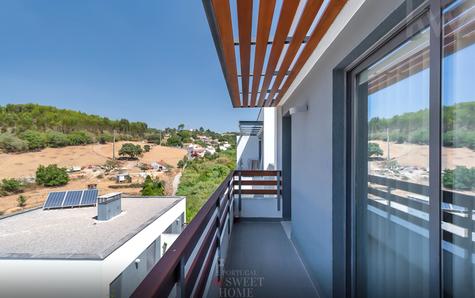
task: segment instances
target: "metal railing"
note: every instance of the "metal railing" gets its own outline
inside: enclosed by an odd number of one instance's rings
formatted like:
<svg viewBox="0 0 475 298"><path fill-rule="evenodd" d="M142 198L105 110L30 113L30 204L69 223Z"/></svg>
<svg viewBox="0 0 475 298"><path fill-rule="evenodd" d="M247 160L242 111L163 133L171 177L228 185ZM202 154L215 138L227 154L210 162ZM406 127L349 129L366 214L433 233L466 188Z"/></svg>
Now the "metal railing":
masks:
<svg viewBox="0 0 475 298"><path fill-rule="evenodd" d="M233 203L236 195L241 203L241 195L275 195L280 200L282 186L281 171L249 171L239 170L231 172L211 196L194 218L159 261L152 269L132 295L132 297L168 297L172 291L176 289L176 297L202 297L212 271L216 254L218 255L217 274L216 279L220 279L222 240L226 234L230 234L232 230L233 214ZM255 189L249 188L243 189L242 186L274 186L274 189ZM242 177L266 177L266 180L243 180Z"/></svg>
<svg viewBox="0 0 475 298"><path fill-rule="evenodd" d="M370 175L368 178L369 185L368 190L368 205L382 211L386 212L387 216L396 216L403 219L409 223L425 229L429 229L429 186L393 179L377 176ZM443 203L442 208L442 218L443 240L447 242L455 244L470 254L475 251L475 243L472 238L472 234L475 235L475 196L469 194L448 190L442 190Z"/></svg>

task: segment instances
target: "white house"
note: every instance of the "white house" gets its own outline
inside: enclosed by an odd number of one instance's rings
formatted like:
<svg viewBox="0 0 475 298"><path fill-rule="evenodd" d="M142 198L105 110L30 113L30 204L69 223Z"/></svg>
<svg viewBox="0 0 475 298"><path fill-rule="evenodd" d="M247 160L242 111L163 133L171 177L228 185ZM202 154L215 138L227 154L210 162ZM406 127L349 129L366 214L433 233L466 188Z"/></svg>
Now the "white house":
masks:
<svg viewBox="0 0 475 298"><path fill-rule="evenodd" d="M128 297L171 245L182 229L185 216L185 197L132 197L119 199L110 197L99 197L98 207L90 207L48 210L38 209L0 219L0 297L81 297ZM99 220L103 216L112 213L96 211L103 207L108 209L108 204L117 204L121 205L118 213L107 220Z"/></svg>

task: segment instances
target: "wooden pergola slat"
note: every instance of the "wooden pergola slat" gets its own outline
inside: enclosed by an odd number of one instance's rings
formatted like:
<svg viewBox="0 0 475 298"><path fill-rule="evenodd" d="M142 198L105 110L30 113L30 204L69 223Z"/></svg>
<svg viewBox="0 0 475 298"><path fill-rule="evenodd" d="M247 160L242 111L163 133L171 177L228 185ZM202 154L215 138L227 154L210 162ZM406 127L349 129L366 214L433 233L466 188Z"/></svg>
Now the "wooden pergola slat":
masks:
<svg viewBox="0 0 475 298"><path fill-rule="evenodd" d="M286 40L297 10L300 1L296 0L284 0L281 10L276 31L274 37L272 45L271 51L268 62L263 83L261 90L267 90L269 86L273 76L272 75L275 70L283 49ZM258 106L263 106L265 97L267 93L261 92L259 97L259 101Z"/></svg>
<svg viewBox="0 0 475 298"><path fill-rule="evenodd" d="M250 61L251 48L252 14L252 8L253 4L252 0L237 0L237 6L239 34L239 42L241 67L242 93L242 104L245 108L248 106L249 90Z"/></svg>
<svg viewBox="0 0 475 298"><path fill-rule="evenodd" d="M274 0L269 0L265 1L259 1L259 8L258 23L256 41L254 64L253 73L256 74L260 74L262 70L266 53L268 40L272 22L276 1ZM258 91L261 77L258 75L254 75L252 83L252 91L250 104L251 108L255 106Z"/></svg>
<svg viewBox="0 0 475 298"><path fill-rule="evenodd" d="M277 106L284 95L286 93L298 74L301 70L323 37L326 33L341 10L344 6L348 0L336 0L331 2L329 6L326 9L319 22L314 30L296 62L280 92L273 106Z"/></svg>
<svg viewBox="0 0 475 298"><path fill-rule="evenodd" d="M221 46L226 66L226 78L228 81L233 104L234 107L241 107L237 74L236 59L235 54L231 15L229 1L227 0L212 0L213 9L220 38Z"/></svg>
<svg viewBox="0 0 475 298"><path fill-rule="evenodd" d="M324 0L308 0L306 4L297 26L291 42L289 45L286 53L274 82L270 93L268 99L267 106L270 106L275 95L285 76L300 48L305 37L320 9Z"/></svg>

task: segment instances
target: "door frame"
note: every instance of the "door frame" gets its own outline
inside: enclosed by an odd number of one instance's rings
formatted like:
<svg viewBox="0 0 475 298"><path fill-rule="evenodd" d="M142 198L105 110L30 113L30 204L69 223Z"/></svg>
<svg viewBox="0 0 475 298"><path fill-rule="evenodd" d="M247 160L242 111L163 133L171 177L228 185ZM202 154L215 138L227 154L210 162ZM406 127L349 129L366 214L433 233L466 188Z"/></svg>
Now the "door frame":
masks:
<svg viewBox="0 0 475 298"><path fill-rule="evenodd" d="M356 162L355 147L357 135L355 113L357 104L354 99L356 77L358 73L396 48L408 38L418 32L422 27L429 26L430 33L429 44L430 54L429 117L429 166L430 170L429 175L430 202L429 213L429 279L430 297L441 297L443 292L442 276L443 272L442 264L441 191L441 112L442 108L441 91L441 66L442 62L441 45L442 28L441 23L442 10L453 0L431 0L425 2L411 13L403 20L404 25L384 37L369 51L360 57L357 62L350 66L345 68L347 108L347 132L349 136L346 142L349 160L346 174L348 175L347 192L347 202L351 211L347 220L349 226L347 240L351 244L347 253L351 254L346 258L348 267L352 269L347 272L351 290L351 296L356 296L357 279L356 268L356 208L355 194Z"/></svg>

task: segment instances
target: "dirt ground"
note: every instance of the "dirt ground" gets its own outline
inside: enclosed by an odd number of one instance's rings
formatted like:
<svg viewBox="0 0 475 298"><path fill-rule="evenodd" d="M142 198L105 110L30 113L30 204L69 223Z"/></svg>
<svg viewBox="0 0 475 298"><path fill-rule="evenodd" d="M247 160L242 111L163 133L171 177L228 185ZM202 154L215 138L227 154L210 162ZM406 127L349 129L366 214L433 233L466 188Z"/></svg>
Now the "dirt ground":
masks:
<svg viewBox="0 0 475 298"><path fill-rule="evenodd" d="M112 144L95 144L83 146L73 146L62 148L48 148L38 152L31 152L19 154L12 154L0 153L0 179L7 178L28 178L34 177L36 169L39 165L46 165L55 163L62 167L80 166L84 168L79 172L69 174L71 179L67 185L60 187L49 188L34 186L22 193L27 199L25 208L41 206L46 198L48 193L52 191L78 190L87 188L87 184L96 184L100 194L118 191L130 195L139 195L140 188L126 188L114 189L109 186L116 185L115 178L116 172L106 173L97 167L104 164L112 154ZM136 166L140 163L147 163L156 162L172 166L168 172L145 171L145 173L158 178L165 182L166 194L173 194L173 178L181 171L176 168L177 163L185 156L187 150L175 148L155 146L138 160L132 161L123 161L121 167L127 170L132 179L132 183L138 183L143 182L143 177L138 174L144 172ZM6 214L22 210L17 205L18 194L0 197L0 213ZM117 142L116 147L116 157L121 146L124 142ZM143 146L145 143L135 143Z"/></svg>
<svg viewBox="0 0 475 298"><path fill-rule="evenodd" d="M396 160L402 166L410 166L424 168L428 168L429 162L429 145L403 144L390 143L390 158ZM458 166L475 167L475 151L467 148L443 148L442 169L452 169ZM370 141L373 143L377 143L384 152L382 158L387 159L387 143L383 141Z"/></svg>
<svg viewBox="0 0 475 298"><path fill-rule="evenodd" d="M101 165L105 163L107 159L112 157L112 143L106 144L96 144L81 146L72 146L61 148L49 148L36 152L31 152L16 154L12 154L0 153L0 179L7 178L16 178L33 177L38 166L42 165L57 164L62 167L80 166L85 167L93 165ZM150 152L145 153L139 162L151 163L153 161L159 162L162 161L175 167L179 160L183 158L186 153L184 149L160 146L153 146ZM115 148L117 158L118 152L124 142L117 142ZM135 142L135 144L145 145L145 143Z"/></svg>

